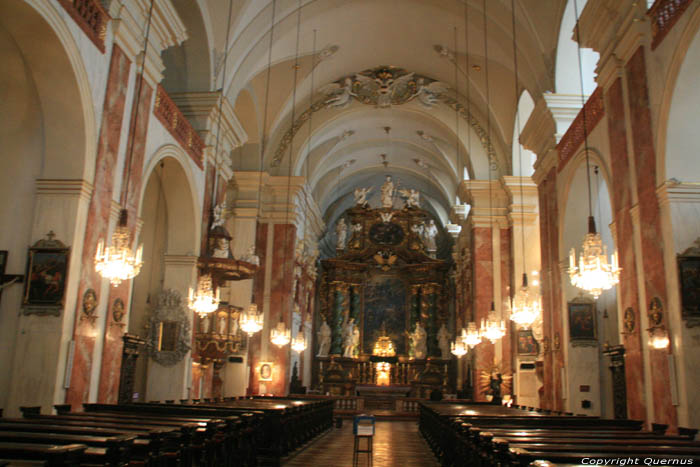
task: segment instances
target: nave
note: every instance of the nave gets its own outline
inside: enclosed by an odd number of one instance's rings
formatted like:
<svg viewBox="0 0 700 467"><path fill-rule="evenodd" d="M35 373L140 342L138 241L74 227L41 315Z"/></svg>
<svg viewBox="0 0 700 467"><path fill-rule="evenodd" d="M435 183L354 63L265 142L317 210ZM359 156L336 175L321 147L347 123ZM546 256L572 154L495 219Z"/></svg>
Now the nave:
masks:
<svg viewBox="0 0 700 467"><path fill-rule="evenodd" d="M372 465L384 467L436 467L440 465L418 430L418 423L414 420L405 421L383 420L376 421L375 434L372 445L373 454L372 459ZM321 466L348 467L353 466L353 454L354 440L352 420L345 420L341 428L334 428L311 443L299 452L292 455L281 464L285 467L305 467L310 465ZM367 454L358 454L359 466L369 466ZM365 449L364 440L361 445L361 449Z"/></svg>

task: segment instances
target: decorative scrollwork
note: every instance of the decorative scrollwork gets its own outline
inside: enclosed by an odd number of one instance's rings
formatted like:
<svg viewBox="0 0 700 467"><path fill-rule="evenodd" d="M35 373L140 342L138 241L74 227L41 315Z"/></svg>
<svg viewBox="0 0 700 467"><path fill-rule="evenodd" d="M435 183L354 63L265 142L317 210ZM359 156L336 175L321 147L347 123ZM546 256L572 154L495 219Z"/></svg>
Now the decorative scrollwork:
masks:
<svg viewBox="0 0 700 467"><path fill-rule="evenodd" d="M172 366L181 361L190 350L190 342L191 338L190 331L191 325L180 292L170 289L165 289L157 297L156 306L151 313L148 332L147 347L150 357L158 363L164 366ZM171 329L175 329L172 345L163 346L163 331L165 323L172 324Z"/></svg>

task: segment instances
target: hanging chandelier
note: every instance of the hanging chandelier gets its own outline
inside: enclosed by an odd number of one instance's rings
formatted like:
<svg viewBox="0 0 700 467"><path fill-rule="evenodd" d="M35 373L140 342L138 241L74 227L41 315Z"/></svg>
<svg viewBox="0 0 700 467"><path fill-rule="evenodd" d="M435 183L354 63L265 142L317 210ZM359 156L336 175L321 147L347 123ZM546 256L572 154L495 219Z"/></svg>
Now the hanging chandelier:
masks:
<svg viewBox="0 0 700 467"><path fill-rule="evenodd" d="M603 291L611 288L619 282L619 276L621 269L618 265L617 253L612 253L610 262L608 262L607 248L602 242L601 235L596 230L594 217L589 216L589 230L584 239L577 266L575 256L575 250L571 248L569 273L572 284L577 287L587 291L597 299Z"/></svg>
<svg viewBox="0 0 700 467"><path fill-rule="evenodd" d="M291 345L291 349L299 353L303 352L307 346L305 337L302 329L300 329L296 336L292 340Z"/></svg>
<svg viewBox="0 0 700 467"><path fill-rule="evenodd" d="M541 298L536 289L528 286L527 274L524 272L522 287L516 293L512 299L510 305L511 310L510 315L511 320L521 327L528 329L537 319L540 315L542 309Z"/></svg>
<svg viewBox="0 0 700 467"><path fill-rule="evenodd" d="M116 287L123 281L128 280L138 275L143 264L142 257L142 245L140 245L134 254L129 246L130 240L130 234L127 225L127 209L122 209L120 213L120 218L119 223L112 236L111 245L105 248L103 240L99 242L95 258L95 269L104 278L109 279L111 284Z"/></svg>
<svg viewBox="0 0 700 467"><path fill-rule="evenodd" d="M460 335L456 337L454 342L451 343L451 353L457 357L460 358L468 352L468 348L466 342L467 335L466 331L463 327Z"/></svg>
<svg viewBox="0 0 700 467"><path fill-rule="evenodd" d="M486 319L482 319L480 333L482 337L488 339L493 345L504 336L506 332L505 321L498 319L495 311L493 302L492 301L490 313Z"/></svg>
<svg viewBox="0 0 700 467"><path fill-rule="evenodd" d="M281 316L280 315L280 320L277 324L276 327L271 330L270 334L270 338L271 342L279 347L282 347L290 343L291 338L290 335L290 330L286 328Z"/></svg>
<svg viewBox="0 0 700 467"><path fill-rule="evenodd" d="M248 307L239 317L239 327L250 336L260 331L263 327L263 315L259 313L256 303L251 303Z"/></svg>
<svg viewBox="0 0 700 467"><path fill-rule="evenodd" d="M464 338L464 343L471 349L477 345L482 342L482 337L479 331L475 322L470 322L467 328L466 335Z"/></svg>
<svg viewBox="0 0 700 467"><path fill-rule="evenodd" d="M189 290L188 307L202 317L217 310L220 302L219 294L219 290L214 291L212 276L209 274L205 274L199 277L196 291L190 287Z"/></svg>
<svg viewBox="0 0 700 467"><path fill-rule="evenodd" d="M577 266L575 259L576 257L575 250L571 248L569 274L572 285L589 292L596 300L604 290L608 290L619 282L619 274L621 270L618 266L617 252L613 253L609 263L607 257L607 248L603 243L600 235L596 230L595 220L592 213L589 150L587 139L586 109L584 93L581 54L581 43L578 11L575 0L574 5L576 21L576 31L578 46L579 73L582 105L581 111L584 136L589 213L588 220L588 233L585 235Z"/></svg>

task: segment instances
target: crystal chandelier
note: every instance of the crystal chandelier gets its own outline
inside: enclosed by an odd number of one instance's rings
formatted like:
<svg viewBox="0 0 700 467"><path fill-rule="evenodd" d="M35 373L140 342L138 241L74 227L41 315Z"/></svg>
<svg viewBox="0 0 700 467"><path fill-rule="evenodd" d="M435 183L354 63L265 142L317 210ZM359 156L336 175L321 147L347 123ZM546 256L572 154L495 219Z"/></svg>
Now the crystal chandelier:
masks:
<svg viewBox="0 0 700 467"><path fill-rule="evenodd" d="M219 293L219 289L214 290L212 276L209 274L204 274L199 278L196 291L190 287L189 290L188 307L202 317L217 310L220 302Z"/></svg>
<svg viewBox="0 0 700 467"><path fill-rule="evenodd" d="M596 300L603 290L609 289L619 282L620 269L618 265L617 254L613 253L610 263L608 263L606 246L602 242L600 234L596 232L596 227L592 212L589 152L587 140L586 109L583 85L583 80L580 50L581 44L578 12L575 8L580 80L582 108L581 112L584 135L584 147L585 151L589 214L588 221L588 232L584 238L582 249L577 267L575 260L575 251L572 247L570 255L570 262L569 275L573 285L590 293Z"/></svg>
<svg viewBox="0 0 700 467"><path fill-rule="evenodd" d="M467 333L463 327L460 335L456 337L454 342L451 343L451 353L457 357L460 358L466 354L468 350L466 343Z"/></svg>
<svg viewBox="0 0 700 467"><path fill-rule="evenodd" d="M130 240L130 234L127 225L127 209L122 209L120 213L120 218L119 223L112 236L112 242L111 246L104 247L104 242L100 240L95 257L95 269L104 278L109 279L111 284L116 287L123 281L128 280L139 274L142 264L142 245L138 247L135 255L129 246Z"/></svg>
<svg viewBox="0 0 700 467"><path fill-rule="evenodd" d="M464 343L471 349L480 343L481 343L482 339L481 335L479 331L475 322L470 322L467 328L466 335L464 338Z"/></svg>
<svg viewBox="0 0 700 467"><path fill-rule="evenodd" d="M300 329L297 335L292 340L291 344L291 348L295 351L299 353L303 352L306 348L306 340L302 329Z"/></svg>
<svg viewBox="0 0 700 467"><path fill-rule="evenodd" d="M617 252L613 253L609 263L607 256L607 248L602 242L600 234L596 232L595 221L593 217L589 215L589 230L584 239L577 266L575 258L575 250L571 248L569 274L573 285L589 292L596 300L603 290L608 290L619 282L619 275L621 270L618 266Z"/></svg>
<svg viewBox="0 0 700 467"><path fill-rule="evenodd" d="M496 315L493 302L491 303L491 311L486 319L482 319L480 333L482 337L488 339L493 344L504 336L506 331L505 323L503 320L499 320Z"/></svg>
<svg viewBox="0 0 700 467"><path fill-rule="evenodd" d="M290 335L290 331L283 322L282 317L280 319L275 328L271 330L270 334L270 338L271 342L279 347L283 347L289 343L291 339Z"/></svg>
<svg viewBox="0 0 700 467"><path fill-rule="evenodd" d="M245 311L240 314L239 321L239 327L250 336L260 331L263 326L263 315L258 312L257 306L255 303L251 303Z"/></svg>
<svg viewBox="0 0 700 467"><path fill-rule="evenodd" d="M527 274L523 272L523 278L522 287L517 291L510 304L510 319L518 325L527 329L533 324L540 314L542 309L540 296L536 289L528 286Z"/></svg>

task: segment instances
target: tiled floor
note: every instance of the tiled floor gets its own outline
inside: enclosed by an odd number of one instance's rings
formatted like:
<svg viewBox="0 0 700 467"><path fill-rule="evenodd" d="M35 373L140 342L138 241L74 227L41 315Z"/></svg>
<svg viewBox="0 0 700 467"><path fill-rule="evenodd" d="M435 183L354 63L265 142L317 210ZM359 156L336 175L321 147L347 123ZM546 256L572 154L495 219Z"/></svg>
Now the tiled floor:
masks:
<svg viewBox="0 0 700 467"><path fill-rule="evenodd" d="M376 421L375 434L373 442L373 467L435 467L439 465L426 443L418 431L417 422L393 421ZM345 420L341 429L335 428L311 443L299 452L292 455L283 465L290 467L352 467L354 439L351 420ZM368 466L367 454L361 454L359 466ZM364 449L364 440L361 445Z"/></svg>

